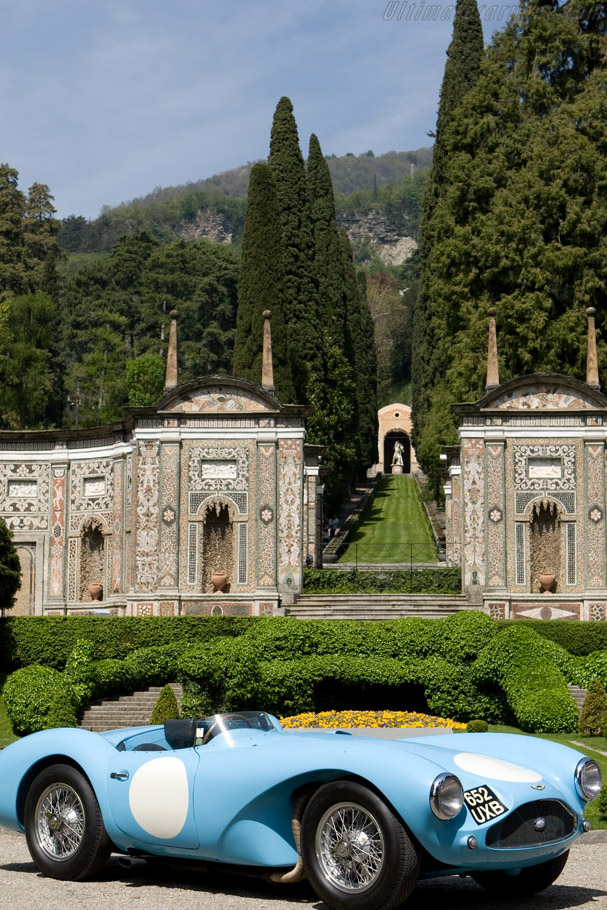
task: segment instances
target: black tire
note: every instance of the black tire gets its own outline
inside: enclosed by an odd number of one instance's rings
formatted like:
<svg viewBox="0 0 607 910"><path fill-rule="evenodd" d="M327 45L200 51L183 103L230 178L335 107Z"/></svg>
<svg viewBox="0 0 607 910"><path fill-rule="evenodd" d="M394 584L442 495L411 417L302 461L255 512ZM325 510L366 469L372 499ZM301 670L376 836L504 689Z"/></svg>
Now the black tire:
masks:
<svg viewBox="0 0 607 910"><path fill-rule="evenodd" d="M569 850L557 857L534 866L523 868L517 875L510 875L503 870L474 873L471 877L486 890L498 895L511 896L522 896L534 894L548 887L558 878L567 862Z"/></svg>
<svg viewBox="0 0 607 910"><path fill-rule="evenodd" d="M309 881L319 897L332 909L345 910L355 906L357 910L390 910L403 902L415 887L419 873L419 858L414 844L400 821L383 801L367 787L352 781L338 781L321 786L311 798L302 818L301 849L303 862Z"/></svg>
<svg viewBox="0 0 607 910"><path fill-rule="evenodd" d="M63 764L55 764L42 771L34 780L28 793L25 809L25 834L30 855L41 873L55 879L78 881L94 876L106 865L111 852L111 843L106 833L98 803L90 784L80 772L71 766Z"/></svg>

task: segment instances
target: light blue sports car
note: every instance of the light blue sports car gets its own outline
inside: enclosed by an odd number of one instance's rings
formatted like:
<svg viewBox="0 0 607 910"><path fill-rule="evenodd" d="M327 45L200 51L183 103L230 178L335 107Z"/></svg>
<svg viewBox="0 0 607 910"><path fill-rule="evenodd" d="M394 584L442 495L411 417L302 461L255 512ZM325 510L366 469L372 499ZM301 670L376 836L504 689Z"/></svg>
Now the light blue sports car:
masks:
<svg viewBox="0 0 607 910"><path fill-rule="evenodd" d="M32 858L43 875L75 881L96 875L113 852L137 856L183 857L257 870L282 883L307 877L320 898L330 907L387 910L405 901L419 877L466 873L496 893L531 893L552 884L564 867L571 844L589 827L584 818L585 805L599 793L602 778L596 762L564 746L535 738L501 734L429 735L390 741L336 732L284 731L276 718L263 712L217 714L203 720L173 720L157 726L97 733L71 728L48 730L25 737L0 752L0 824L25 833Z"/></svg>

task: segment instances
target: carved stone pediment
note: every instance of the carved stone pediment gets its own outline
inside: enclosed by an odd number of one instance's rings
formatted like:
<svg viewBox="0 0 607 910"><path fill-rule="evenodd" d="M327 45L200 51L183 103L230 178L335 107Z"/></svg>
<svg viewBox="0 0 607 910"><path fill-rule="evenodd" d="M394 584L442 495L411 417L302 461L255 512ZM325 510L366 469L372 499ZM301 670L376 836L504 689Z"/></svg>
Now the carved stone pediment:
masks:
<svg viewBox="0 0 607 910"><path fill-rule="evenodd" d="M478 405L482 410L529 411L545 410L556 411L604 410L607 405L607 399L601 392L574 378L556 374L537 374L508 382L488 394Z"/></svg>
<svg viewBox="0 0 607 910"><path fill-rule="evenodd" d="M158 411L194 414L239 414L255 412L276 412L280 410L280 405L273 397L252 384L245 381L219 377L210 377L208 381L196 380L181 386L166 394L156 406Z"/></svg>

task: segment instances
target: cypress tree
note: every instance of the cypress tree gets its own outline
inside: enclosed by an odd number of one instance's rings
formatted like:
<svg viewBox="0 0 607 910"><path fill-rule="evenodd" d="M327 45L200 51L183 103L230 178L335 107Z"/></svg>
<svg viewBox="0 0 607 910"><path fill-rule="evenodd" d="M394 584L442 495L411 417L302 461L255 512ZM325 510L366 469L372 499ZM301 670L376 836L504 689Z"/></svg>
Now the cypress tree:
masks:
<svg viewBox="0 0 607 910"><path fill-rule="evenodd" d="M25 210L25 197L18 187L18 172L7 164L0 164L0 298L8 295L26 293L28 289L24 253L23 221Z"/></svg>
<svg viewBox="0 0 607 910"><path fill-rule="evenodd" d="M357 468L360 476L376 461L378 424L377 417L377 355L374 334L374 326L367 300L363 275L359 281L354 265L350 241L344 228L339 231L340 255L344 274L348 306L348 323L351 336L352 360L354 379L354 398L356 426Z"/></svg>
<svg viewBox="0 0 607 910"><path fill-rule="evenodd" d="M604 187L607 181L607 72L603 62L607 56L607 37L603 23L576 1L562 7L539 0L530 0L492 43L480 78L454 111L441 139L445 145L444 187L432 213L430 225L431 248L424 271L426 300L431 302L432 371L424 392L431 393L422 425L418 424L417 454L427 472L436 472L434 459L441 445L457 440L451 403L480 397L483 391L486 357L486 310L491 304L498 307L502 382L512 376L542 370L583 375L585 336L584 307L598 307L599 369L607 367L607 350L599 335L606 323L601 304L607 282L607 264L604 227L607 217Z"/></svg>
<svg viewBox="0 0 607 910"><path fill-rule="evenodd" d="M258 384L261 380L263 340L263 310L271 310L272 348L276 394L282 402L294 402L295 395L284 322L282 297L283 279L282 242L274 180L270 167L262 162L253 166L250 177L238 290L238 301L233 366L234 374Z"/></svg>
<svg viewBox="0 0 607 910"><path fill-rule="evenodd" d="M309 398L309 386L312 381L317 382L322 375L323 366L322 351L318 348L322 338L317 291L313 270L314 251L306 174L299 143L297 128L290 99L282 97L278 103L274 117L271 134L269 163L274 177L282 237L284 321L286 325L297 400L307 402Z"/></svg>
<svg viewBox="0 0 607 910"><path fill-rule="evenodd" d="M352 344L349 336L346 288L345 286L344 263L341 252L335 212L334 192L330 172L316 135L312 134L310 138L307 171L311 218L314 242L314 268L318 289L319 305L322 321L328 328L333 339L348 358L352 353Z"/></svg>
<svg viewBox="0 0 607 910"><path fill-rule="evenodd" d="M421 232L421 279L413 320L412 387L413 437L414 445L419 446L420 431L429 410L431 393L440 369L437 362L435 315L428 289L428 273L435 232L432 223L434 211L447 188L445 172L448 158L445 134L454 115L463 98L479 78L483 53L483 33L476 0L457 0L452 39L448 50L439 103L432 166L423 198Z"/></svg>

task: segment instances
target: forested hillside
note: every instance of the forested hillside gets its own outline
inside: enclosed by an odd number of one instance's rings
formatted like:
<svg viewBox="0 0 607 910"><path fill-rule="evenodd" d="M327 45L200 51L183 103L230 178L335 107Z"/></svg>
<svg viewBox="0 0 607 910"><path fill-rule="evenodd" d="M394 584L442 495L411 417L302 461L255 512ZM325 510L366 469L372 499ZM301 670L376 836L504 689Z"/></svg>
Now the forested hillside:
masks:
<svg viewBox="0 0 607 910"><path fill-rule="evenodd" d="M469 75L477 45L454 34L441 95L444 117L440 116L433 169L424 206L421 291L413 349L414 415L418 458L436 480L439 446L457 441L451 403L479 399L484 389L488 307L497 306L500 380L543 369L585 377L585 307L598 307L599 369L607 368L605 293L607 289L607 9L605 4L586 5L578 0L525 0L520 11L480 56L477 78ZM467 2L468 18L459 20L462 29L474 28L475 3ZM452 69L457 85L468 90L452 95Z"/></svg>
<svg viewBox="0 0 607 910"><path fill-rule="evenodd" d="M238 249L242 238L247 191L252 164L184 186L160 188L148 195L113 208L106 208L98 218L90 221L74 214L61 223L59 239L63 248L70 252L108 252L122 235L147 231L162 243L176 238L197 239L202 237L219 242L234 243ZM336 196L337 217L361 240L361 255L370 253L363 242L376 233L387 233L390 243L404 235L415 238L418 231L424 185L432 154L429 148L410 152L391 152L377 157L370 153L360 156L349 155L341 157L329 156L327 160ZM371 219L356 232L357 224L372 212Z"/></svg>

